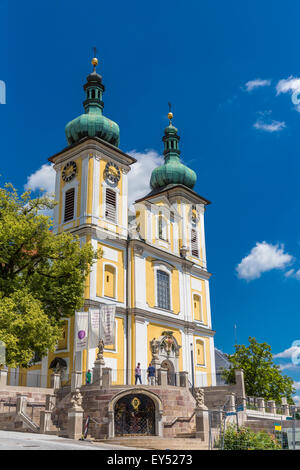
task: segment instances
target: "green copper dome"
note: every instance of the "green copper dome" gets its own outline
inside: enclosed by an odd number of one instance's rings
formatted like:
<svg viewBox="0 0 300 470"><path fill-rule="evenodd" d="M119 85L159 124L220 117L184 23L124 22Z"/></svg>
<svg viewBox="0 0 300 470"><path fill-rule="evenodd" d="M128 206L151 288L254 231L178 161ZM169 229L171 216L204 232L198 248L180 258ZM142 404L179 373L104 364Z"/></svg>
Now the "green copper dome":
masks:
<svg viewBox="0 0 300 470"><path fill-rule="evenodd" d="M102 83L102 77L96 73L95 67L94 65L94 70L87 78L87 82L83 87L86 94L86 99L83 103L86 112L68 123L65 128L66 137L69 145L76 143L85 137L98 137L118 147L120 142L120 132L118 124L103 116L102 112L104 105L102 99L102 95L104 91L104 86Z"/></svg>
<svg viewBox="0 0 300 470"><path fill-rule="evenodd" d="M164 141L164 155L165 163L162 165L154 169L151 176L150 185L152 189L159 189L171 184L181 184L191 189L193 188L196 182L197 176L195 172L183 164L180 160L179 140L180 138L177 133L177 129L172 124L170 118L170 124L165 130L165 134L162 140Z"/></svg>

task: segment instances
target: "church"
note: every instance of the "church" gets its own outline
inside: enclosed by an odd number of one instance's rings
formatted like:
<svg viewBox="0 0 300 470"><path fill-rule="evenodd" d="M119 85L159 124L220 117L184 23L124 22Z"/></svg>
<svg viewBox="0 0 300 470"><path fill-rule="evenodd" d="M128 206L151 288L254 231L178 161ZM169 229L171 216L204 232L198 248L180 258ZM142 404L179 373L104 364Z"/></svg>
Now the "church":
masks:
<svg viewBox="0 0 300 470"><path fill-rule="evenodd" d="M147 381L146 370L153 356L153 340L157 345L156 365L168 369L168 382L174 385L180 372L187 371L189 382L196 387L215 385L214 332L212 328L209 284L210 274L207 269L204 222L205 208L211 203L193 190L197 177L196 173L181 162L178 131L173 124L173 113L168 114L169 123L162 136L164 164L153 169L148 193L134 203L134 211L128 211L128 175L136 160L121 150L119 125L103 115L103 99L104 87L101 76L95 71L98 61L95 57L92 61L93 68L84 85L84 113L67 123L65 130L68 146L49 158L56 172L55 197L58 203L54 211L53 229L57 234L67 230L79 237L81 243L90 243L95 250L101 249L102 256L93 265L86 280L84 310L88 318L103 305L115 305L113 344L105 344L103 354L106 367L112 368L112 384L134 384L136 364L140 363L143 384ZM73 317L66 318L62 337L55 351L40 359L28 370L10 369L8 379L9 385L49 386L52 365L58 362L64 365L64 376L67 384L74 370L82 371L83 381L87 370L92 370L98 350L87 342L86 348L80 351L76 350L76 312Z"/></svg>

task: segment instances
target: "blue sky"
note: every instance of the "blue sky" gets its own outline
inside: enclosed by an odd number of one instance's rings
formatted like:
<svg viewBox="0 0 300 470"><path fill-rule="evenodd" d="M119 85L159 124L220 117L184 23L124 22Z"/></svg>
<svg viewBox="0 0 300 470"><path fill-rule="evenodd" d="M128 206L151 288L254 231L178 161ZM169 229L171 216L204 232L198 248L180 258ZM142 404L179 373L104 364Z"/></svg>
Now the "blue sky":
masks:
<svg viewBox="0 0 300 470"><path fill-rule="evenodd" d="M152 167L160 161L163 130L167 122L168 100L173 103L174 125L179 129L182 158L199 174L195 190L213 202L206 211L206 229L208 268L213 274L211 281L211 302L216 345L224 351L233 352L235 323L238 343L245 343L250 335L271 344L274 354L282 354L277 359L296 380L300 380L297 368L291 368L291 343L299 338L300 272L300 233L299 205L300 153L300 108L297 104L297 92L300 88L299 26L300 4L296 1L194 1L152 2L129 1L101 2L92 0L86 4L78 1L24 2L15 7L13 2L2 0L0 7L1 26L0 35L0 79L6 83L6 104L0 106L1 144L0 173L3 181L9 181L22 190L30 175L35 174L50 156L66 146L64 125L82 112L83 91L82 86L89 71L92 46L97 45L100 71L106 88L104 114L117 122L121 129L121 149L138 154L140 162L136 171L148 175ZM141 191L145 182L135 189Z"/></svg>

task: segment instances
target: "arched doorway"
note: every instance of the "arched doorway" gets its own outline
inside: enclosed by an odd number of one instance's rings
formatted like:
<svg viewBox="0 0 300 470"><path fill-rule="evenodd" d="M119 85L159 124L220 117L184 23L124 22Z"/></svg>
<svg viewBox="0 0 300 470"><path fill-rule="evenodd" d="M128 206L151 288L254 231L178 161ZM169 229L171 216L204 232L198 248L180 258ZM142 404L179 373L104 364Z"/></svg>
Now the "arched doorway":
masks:
<svg viewBox="0 0 300 470"><path fill-rule="evenodd" d="M169 360L164 360L161 364L161 368L167 369L167 377L168 385L172 385L176 386L176 378L175 369L173 363Z"/></svg>
<svg viewBox="0 0 300 470"><path fill-rule="evenodd" d="M114 430L115 436L134 435L155 435L155 405L153 400L149 396L142 394L128 394L119 399L114 406Z"/></svg>

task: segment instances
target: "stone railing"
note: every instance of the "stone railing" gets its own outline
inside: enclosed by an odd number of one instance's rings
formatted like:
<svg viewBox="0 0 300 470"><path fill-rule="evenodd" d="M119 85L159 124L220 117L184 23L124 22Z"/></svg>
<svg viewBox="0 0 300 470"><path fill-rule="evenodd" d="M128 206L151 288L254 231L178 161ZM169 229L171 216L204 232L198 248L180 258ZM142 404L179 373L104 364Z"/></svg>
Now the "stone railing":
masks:
<svg viewBox="0 0 300 470"><path fill-rule="evenodd" d="M246 410L250 411L256 411L263 414L275 414L285 416L290 416L292 413L291 407L287 403L286 398L282 398L281 404L276 403L275 400L268 400L268 401L263 398L259 397L251 397L247 396L245 401L246 403Z"/></svg>

